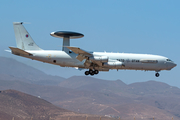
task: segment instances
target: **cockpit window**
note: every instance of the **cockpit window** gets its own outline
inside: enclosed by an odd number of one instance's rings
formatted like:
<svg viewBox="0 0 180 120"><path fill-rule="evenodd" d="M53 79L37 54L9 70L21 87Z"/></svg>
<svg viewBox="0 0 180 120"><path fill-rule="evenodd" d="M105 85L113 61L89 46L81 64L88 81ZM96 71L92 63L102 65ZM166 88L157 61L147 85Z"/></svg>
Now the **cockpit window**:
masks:
<svg viewBox="0 0 180 120"><path fill-rule="evenodd" d="M170 59L166 59L168 61L172 61Z"/></svg>

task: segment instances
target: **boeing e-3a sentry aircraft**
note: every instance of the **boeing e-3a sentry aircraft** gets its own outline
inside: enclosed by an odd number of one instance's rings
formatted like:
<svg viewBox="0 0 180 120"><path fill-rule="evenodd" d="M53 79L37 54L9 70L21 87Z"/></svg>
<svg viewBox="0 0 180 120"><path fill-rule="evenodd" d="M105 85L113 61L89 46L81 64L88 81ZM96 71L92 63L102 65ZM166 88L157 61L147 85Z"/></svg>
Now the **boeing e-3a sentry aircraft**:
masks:
<svg viewBox="0 0 180 120"><path fill-rule="evenodd" d="M84 35L80 33L64 31L53 32L49 35L60 38L63 38L63 44L62 51L58 50L44 50L37 46L36 44L31 37L22 24L24 23L22 22L15 22L13 23L15 35L17 47L9 47L11 50L12 54L28 58L33 60L37 60L43 62L61 66L62 67L73 67L79 69L88 69L88 71L85 71L85 75L91 75L98 74L100 70L101 71L109 71L110 69L114 69L118 70L122 69L135 70L156 71L155 77L159 77L159 71L164 70L170 70L177 65L172 61L166 57L161 56L157 55L143 54L119 53L99 52L88 52L77 47L74 47L70 46L70 39L80 38L84 36Z"/></svg>

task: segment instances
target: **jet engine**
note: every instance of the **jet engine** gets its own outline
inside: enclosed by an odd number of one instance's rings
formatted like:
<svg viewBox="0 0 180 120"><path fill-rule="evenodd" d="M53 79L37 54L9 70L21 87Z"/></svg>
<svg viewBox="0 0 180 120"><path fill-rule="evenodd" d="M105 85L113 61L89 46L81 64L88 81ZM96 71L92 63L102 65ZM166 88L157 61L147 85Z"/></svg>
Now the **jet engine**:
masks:
<svg viewBox="0 0 180 120"><path fill-rule="evenodd" d="M89 60L96 61L104 63L104 62L108 62L108 57L106 56L93 56L95 57L90 57Z"/></svg>

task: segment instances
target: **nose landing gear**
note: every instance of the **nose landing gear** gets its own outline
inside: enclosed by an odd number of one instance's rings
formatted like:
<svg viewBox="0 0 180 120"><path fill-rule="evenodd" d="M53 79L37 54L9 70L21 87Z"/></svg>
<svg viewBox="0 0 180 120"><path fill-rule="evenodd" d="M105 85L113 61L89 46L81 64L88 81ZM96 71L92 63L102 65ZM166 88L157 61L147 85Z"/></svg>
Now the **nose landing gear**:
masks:
<svg viewBox="0 0 180 120"><path fill-rule="evenodd" d="M94 70L94 71L91 69L88 70L90 71L85 71L85 75L89 75L89 73L92 77L94 74L98 74L100 72L98 70Z"/></svg>
<svg viewBox="0 0 180 120"><path fill-rule="evenodd" d="M160 74L158 72L154 75L157 77L159 77Z"/></svg>

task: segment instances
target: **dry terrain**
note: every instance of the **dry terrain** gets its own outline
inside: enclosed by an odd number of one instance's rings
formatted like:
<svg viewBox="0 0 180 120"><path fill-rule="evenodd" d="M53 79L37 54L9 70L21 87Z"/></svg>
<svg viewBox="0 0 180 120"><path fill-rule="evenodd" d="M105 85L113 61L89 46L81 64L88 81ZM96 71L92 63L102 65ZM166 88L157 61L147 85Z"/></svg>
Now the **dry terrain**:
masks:
<svg viewBox="0 0 180 120"><path fill-rule="evenodd" d="M10 120L14 118L16 120L27 120L33 118L33 120L50 120L48 119L55 120L67 120L68 118L68 117L74 120L81 120L79 119L85 120L87 116L89 120L90 119L97 119L97 120L101 117L96 115L80 114L63 109L52 104L40 98L30 95L14 90L7 90L3 91L0 91L0 115L0 120ZM103 120L109 120L111 119L107 117L103 117Z"/></svg>
<svg viewBox="0 0 180 120"><path fill-rule="evenodd" d="M12 59L0 57L0 65L3 67L0 67L0 90L14 89L40 98L48 101L55 105L68 110L78 113L91 114L105 116L109 116L115 118L121 117L121 120L128 120L132 119L136 116L136 120L152 120L154 116L155 120L171 120L172 116L174 117L174 120L180 120L180 89L161 82L153 81L154 80L143 82L130 84L128 85L124 83L120 80L106 80L96 79L92 77L78 76L74 76L70 78L66 79L61 77L48 75L38 70ZM8 113L0 113L0 116L4 116Z"/></svg>

